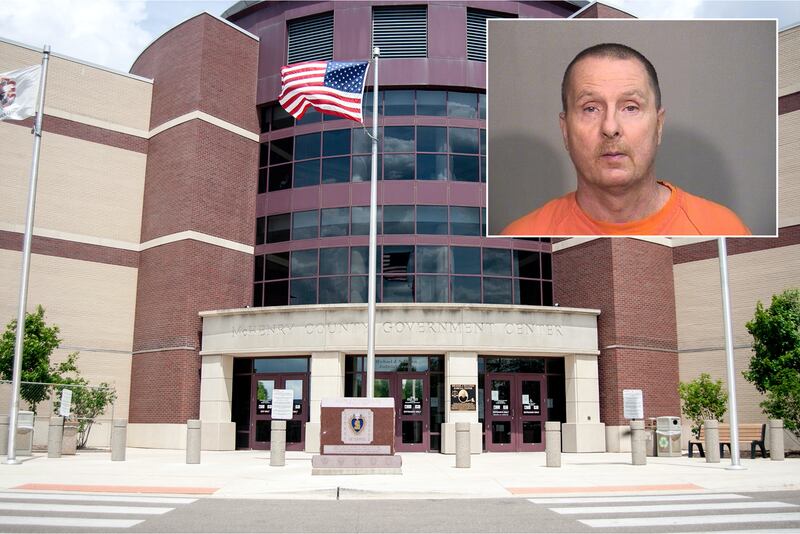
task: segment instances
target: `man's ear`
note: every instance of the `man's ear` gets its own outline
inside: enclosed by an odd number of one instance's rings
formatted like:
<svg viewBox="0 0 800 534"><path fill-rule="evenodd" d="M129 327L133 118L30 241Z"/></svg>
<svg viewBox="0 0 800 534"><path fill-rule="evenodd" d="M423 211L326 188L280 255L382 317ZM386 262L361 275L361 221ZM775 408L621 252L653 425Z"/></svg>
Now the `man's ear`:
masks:
<svg viewBox="0 0 800 534"><path fill-rule="evenodd" d="M662 132L665 116L665 111L662 106L657 113L657 135L658 145L660 145L662 137Z"/></svg>
<svg viewBox="0 0 800 534"><path fill-rule="evenodd" d="M559 121L562 134L563 142L566 150L569 152L568 134L567 129L566 116L566 112L563 111L559 113ZM660 138L660 131L659 133L659 140Z"/></svg>

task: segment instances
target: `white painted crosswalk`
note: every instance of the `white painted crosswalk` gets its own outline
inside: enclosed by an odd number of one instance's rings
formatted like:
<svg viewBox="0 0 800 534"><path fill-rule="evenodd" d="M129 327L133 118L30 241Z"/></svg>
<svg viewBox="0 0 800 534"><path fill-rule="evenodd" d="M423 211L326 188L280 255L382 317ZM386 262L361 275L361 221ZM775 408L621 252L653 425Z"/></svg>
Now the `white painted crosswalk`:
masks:
<svg viewBox="0 0 800 534"><path fill-rule="evenodd" d="M85 529L114 530L130 528L143 522L150 517L162 515L172 511L178 506L194 503L196 498L127 495L101 495L82 493L77 494L4 491L0 493L0 531L5 531L4 527L42 527L72 529Z"/></svg>
<svg viewBox="0 0 800 534"><path fill-rule="evenodd" d="M800 505L774 500L757 500L748 496L728 493L703 494L570 497L539 498L527 499L532 503L546 506L555 513L571 516L584 525L597 529L647 528L648 532L668 531L670 527L693 526L700 528L707 526L714 529L716 525L734 525L732 532L800 532ZM771 524L778 528L770 528Z"/></svg>

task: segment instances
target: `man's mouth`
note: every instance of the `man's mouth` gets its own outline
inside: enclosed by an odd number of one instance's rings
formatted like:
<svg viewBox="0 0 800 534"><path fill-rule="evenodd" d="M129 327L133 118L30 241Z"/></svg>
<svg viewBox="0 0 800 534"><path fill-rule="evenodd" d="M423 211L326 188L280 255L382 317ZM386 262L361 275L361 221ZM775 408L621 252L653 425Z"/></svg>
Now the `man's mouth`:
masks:
<svg viewBox="0 0 800 534"><path fill-rule="evenodd" d="M607 151L600 154L603 159L615 161L626 157L626 154L624 152L616 151Z"/></svg>

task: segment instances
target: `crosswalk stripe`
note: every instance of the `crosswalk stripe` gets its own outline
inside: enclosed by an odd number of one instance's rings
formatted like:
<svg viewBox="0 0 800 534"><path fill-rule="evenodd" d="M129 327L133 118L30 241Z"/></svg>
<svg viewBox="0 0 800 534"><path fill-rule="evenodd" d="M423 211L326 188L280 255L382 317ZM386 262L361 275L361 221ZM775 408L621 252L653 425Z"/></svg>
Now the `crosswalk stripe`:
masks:
<svg viewBox="0 0 800 534"><path fill-rule="evenodd" d="M719 500L742 499L751 499L747 496L727 493L728 494L700 494L666 495L628 496L588 497L543 498L532 498L527 501L536 504L569 504L592 503L609 503L642 502L677 501L690 500Z"/></svg>
<svg viewBox="0 0 800 534"><path fill-rule="evenodd" d="M164 497L111 495L77 494L43 493L9 492L0 492L0 500L26 500L81 501L104 502L127 502L147 504L189 504L193 503L198 499L192 498Z"/></svg>
<svg viewBox="0 0 800 534"><path fill-rule="evenodd" d="M638 513L665 512L722 510L737 509L754 509L795 508L799 505L774 501L750 501L745 502L703 503L663 504L617 506L594 506L550 508L550 510L563 515L586 514Z"/></svg>
<svg viewBox="0 0 800 534"><path fill-rule="evenodd" d="M800 513L792 512L782 513L740 514L685 516L673 516L630 518L598 519L582 519L578 521L590 527L601 528L646 527L658 527L688 525L733 523L737 524L746 523L775 522L796 521L800 520Z"/></svg>
<svg viewBox="0 0 800 534"><path fill-rule="evenodd" d="M113 528L129 528L143 522L143 520L125 519L99 519L68 517L38 517L16 516L0 516L0 525L29 526L65 527L88 528L100 528L104 529Z"/></svg>
<svg viewBox="0 0 800 534"><path fill-rule="evenodd" d="M83 513L112 514L130 514L159 515L174 510L174 508L168 507L154 507L120 506L84 505L75 505L44 503L26 503L0 503L0 511L31 512Z"/></svg>

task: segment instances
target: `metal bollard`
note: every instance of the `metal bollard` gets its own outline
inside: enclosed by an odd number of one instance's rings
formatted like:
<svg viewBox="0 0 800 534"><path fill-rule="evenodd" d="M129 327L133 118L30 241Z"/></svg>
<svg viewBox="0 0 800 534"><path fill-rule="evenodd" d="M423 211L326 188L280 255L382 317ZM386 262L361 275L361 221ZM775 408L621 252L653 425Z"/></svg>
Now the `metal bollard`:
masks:
<svg viewBox="0 0 800 534"><path fill-rule="evenodd" d="M126 453L127 435L127 419L114 419L111 434L111 461L125 461Z"/></svg>
<svg viewBox="0 0 800 534"><path fill-rule="evenodd" d="M705 445L704 443L706 463L720 463L719 432L719 422L716 420L704 420Z"/></svg>
<svg viewBox="0 0 800 534"><path fill-rule="evenodd" d="M769 433L770 445L769 449L770 455L770 459L774 461L783 461L785 456L784 445L784 424L782 419L769 419Z"/></svg>
<svg viewBox="0 0 800 534"><path fill-rule="evenodd" d="M201 455L201 420L187 420L187 427L186 452L186 464L199 464Z"/></svg>
<svg viewBox="0 0 800 534"><path fill-rule="evenodd" d="M63 432L64 418L60 416L52 416L49 421L48 442L48 458L60 458L62 454L62 446Z"/></svg>
<svg viewBox="0 0 800 534"><path fill-rule="evenodd" d="M270 457L270 466L285 466L286 429L286 420L271 420Z"/></svg>
<svg viewBox="0 0 800 534"><path fill-rule="evenodd" d="M7 455L8 452L7 447L8 443L9 421L9 416L5 415L0 415L0 455Z"/></svg>
<svg viewBox="0 0 800 534"><path fill-rule="evenodd" d="M456 422L456 468L471 468L471 455L470 432L470 423L466 422Z"/></svg>
<svg viewBox="0 0 800 534"><path fill-rule="evenodd" d="M646 435L644 429L644 420L630 420L631 436L632 465L646 465Z"/></svg>
<svg viewBox="0 0 800 534"><path fill-rule="evenodd" d="M545 441L546 463L546 467L561 467L561 423L558 421L547 421L545 424Z"/></svg>

